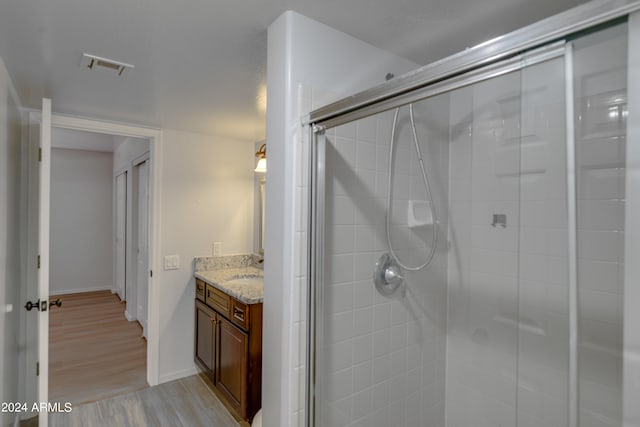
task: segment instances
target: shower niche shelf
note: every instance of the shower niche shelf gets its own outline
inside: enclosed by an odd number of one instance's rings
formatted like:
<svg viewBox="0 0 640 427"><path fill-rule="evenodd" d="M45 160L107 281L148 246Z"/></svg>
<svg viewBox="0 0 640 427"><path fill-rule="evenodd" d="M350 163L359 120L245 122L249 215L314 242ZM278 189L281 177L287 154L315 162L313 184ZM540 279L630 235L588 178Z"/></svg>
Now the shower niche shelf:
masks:
<svg viewBox="0 0 640 427"><path fill-rule="evenodd" d="M433 225L433 219L432 208L429 202L425 200L408 200L408 204L407 208L408 216L407 221L408 227L413 229Z"/></svg>

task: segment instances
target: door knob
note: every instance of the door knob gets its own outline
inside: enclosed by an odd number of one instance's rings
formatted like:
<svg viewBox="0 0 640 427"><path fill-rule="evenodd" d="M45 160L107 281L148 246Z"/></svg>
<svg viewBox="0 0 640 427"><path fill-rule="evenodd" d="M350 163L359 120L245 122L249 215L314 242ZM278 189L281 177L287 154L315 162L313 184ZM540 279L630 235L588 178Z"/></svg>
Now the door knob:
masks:
<svg viewBox="0 0 640 427"><path fill-rule="evenodd" d="M62 306L62 302L60 298L59 298L54 301L50 301L49 303L49 307L55 306L60 307Z"/></svg>
<svg viewBox="0 0 640 427"><path fill-rule="evenodd" d="M28 311L30 311L35 308L35 309L39 311L40 309L40 301L39 299L35 302L28 301L25 305L25 309ZM46 301L44 301L44 310L46 310Z"/></svg>

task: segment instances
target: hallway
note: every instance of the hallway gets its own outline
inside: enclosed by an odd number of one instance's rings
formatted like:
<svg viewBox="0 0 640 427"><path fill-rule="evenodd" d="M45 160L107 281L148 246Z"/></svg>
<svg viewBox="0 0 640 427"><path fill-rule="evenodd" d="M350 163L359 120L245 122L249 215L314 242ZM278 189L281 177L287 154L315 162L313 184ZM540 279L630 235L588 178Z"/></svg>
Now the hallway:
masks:
<svg viewBox="0 0 640 427"><path fill-rule="evenodd" d="M148 387L146 379L146 342L141 336L142 330L138 322L128 322L124 314L125 306L116 295L107 290L87 293L51 296L51 302L58 298L62 299L62 307L52 307L50 314L50 324L49 347L50 351L49 400L53 402L70 402L75 406L132 392Z"/></svg>

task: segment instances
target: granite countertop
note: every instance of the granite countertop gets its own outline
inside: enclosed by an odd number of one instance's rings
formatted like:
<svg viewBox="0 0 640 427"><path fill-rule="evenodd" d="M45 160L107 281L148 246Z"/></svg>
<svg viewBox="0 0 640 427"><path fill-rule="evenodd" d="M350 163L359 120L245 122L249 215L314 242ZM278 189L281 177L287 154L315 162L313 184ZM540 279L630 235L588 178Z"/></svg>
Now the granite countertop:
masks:
<svg viewBox="0 0 640 427"><path fill-rule="evenodd" d="M217 288L231 296L246 304L251 304L262 303L263 299L263 284L236 284L228 282L234 279L252 277L263 277L263 270L253 267L241 267L237 268L225 268L203 271L196 271L194 276Z"/></svg>

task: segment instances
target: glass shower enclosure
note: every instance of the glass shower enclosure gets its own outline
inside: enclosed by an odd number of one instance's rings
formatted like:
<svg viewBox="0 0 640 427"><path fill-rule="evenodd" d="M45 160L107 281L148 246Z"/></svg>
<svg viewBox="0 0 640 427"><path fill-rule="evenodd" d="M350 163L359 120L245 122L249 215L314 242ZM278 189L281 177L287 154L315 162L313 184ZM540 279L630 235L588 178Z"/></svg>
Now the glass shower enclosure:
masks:
<svg viewBox="0 0 640 427"><path fill-rule="evenodd" d="M639 426L640 384L637 323L640 304L638 233L639 101L640 71L637 67L640 45L640 16L629 15L639 3L629 1L625 10L614 13L542 43L487 61L479 60L462 72L384 97L371 90L372 100L350 108L339 102L312 115L310 285L307 426L544 427Z"/></svg>

